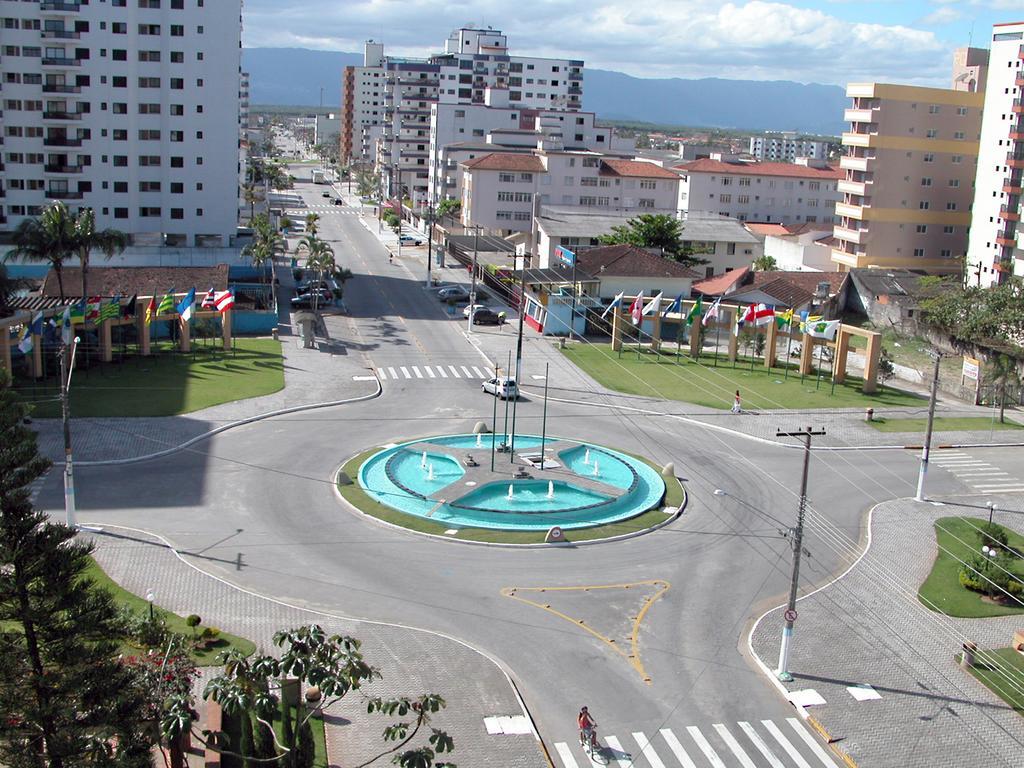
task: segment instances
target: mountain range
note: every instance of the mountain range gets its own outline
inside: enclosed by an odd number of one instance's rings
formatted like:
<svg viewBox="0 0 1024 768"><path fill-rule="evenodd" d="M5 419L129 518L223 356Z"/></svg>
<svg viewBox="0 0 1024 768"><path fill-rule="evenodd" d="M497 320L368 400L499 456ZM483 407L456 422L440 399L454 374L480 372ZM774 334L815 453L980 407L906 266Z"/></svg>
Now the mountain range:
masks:
<svg viewBox="0 0 1024 768"><path fill-rule="evenodd" d="M586 68L584 76L584 108L607 120L635 121L665 125L683 125L748 130L794 130L810 134L839 135L844 128L843 111L849 105L844 90L839 86L781 81L731 80L727 79L639 78L615 71ZM341 77L344 66L363 64L363 54L292 48L247 48L243 50L243 69L250 73L250 96L253 104L300 106L340 106Z"/></svg>

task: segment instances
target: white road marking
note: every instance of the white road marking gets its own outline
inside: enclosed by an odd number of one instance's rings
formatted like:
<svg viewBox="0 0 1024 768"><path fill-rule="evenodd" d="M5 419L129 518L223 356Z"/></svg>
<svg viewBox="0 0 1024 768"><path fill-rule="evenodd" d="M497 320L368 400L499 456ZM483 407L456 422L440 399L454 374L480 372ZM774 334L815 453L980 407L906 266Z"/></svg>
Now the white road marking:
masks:
<svg viewBox="0 0 1024 768"><path fill-rule="evenodd" d="M771 768L786 768L783 764L775 755L749 722L740 721L738 724L758 750L770 764Z"/></svg>
<svg viewBox="0 0 1024 768"><path fill-rule="evenodd" d="M406 367L402 366L400 366L400 370L401 370L403 375L406 379L410 379L411 377L409 371Z"/></svg>
<svg viewBox="0 0 1024 768"><path fill-rule="evenodd" d="M811 767L774 722L770 720L762 720L763 725L792 759L798 768L811 768Z"/></svg>
<svg viewBox="0 0 1024 768"><path fill-rule="evenodd" d="M715 729L731 751L733 752L744 768L757 768L757 767L742 748L738 741L733 736L729 731L724 724L713 724L713 728Z"/></svg>
<svg viewBox="0 0 1024 768"><path fill-rule="evenodd" d="M701 732L696 726L688 726L687 730L698 746L707 758L714 768L726 768L724 763Z"/></svg>
<svg viewBox="0 0 1024 768"><path fill-rule="evenodd" d="M422 374L417 366L411 366L411 368L416 378L420 379L424 378Z"/></svg>
<svg viewBox="0 0 1024 768"><path fill-rule="evenodd" d="M467 378L472 378L473 375L466 366L460 366L466 377Z"/></svg>
<svg viewBox="0 0 1024 768"><path fill-rule="evenodd" d="M436 378L435 374L430 366L424 366L424 369L430 378Z"/></svg>
<svg viewBox="0 0 1024 768"><path fill-rule="evenodd" d="M472 366L472 369L477 376L482 379L487 377L486 373L481 372L479 368L476 366Z"/></svg>
<svg viewBox="0 0 1024 768"><path fill-rule="evenodd" d="M632 735L640 747L641 751L650 763L653 768L665 768L664 764L654 750L650 742L644 733L635 731Z"/></svg>
<svg viewBox="0 0 1024 768"><path fill-rule="evenodd" d="M379 368L381 369L378 369L378 377L382 380L386 380L387 378L385 371L383 368Z"/></svg>
<svg viewBox="0 0 1024 768"><path fill-rule="evenodd" d="M787 718L788 723L826 768L837 768L826 751L802 725L796 718Z"/></svg>
<svg viewBox="0 0 1024 768"><path fill-rule="evenodd" d="M453 365L449 365L448 367L452 373L455 378L461 378L461 376L457 369Z"/></svg>
<svg viewBox="0 0 1024 768"><path fill-rule="evenodd" d="M620 768L634 768L634 762L630 753L626 752L619 741L615 736L608 736L604 740L608 747L614 751L617 756L615 759Z"/></svg>
<svg viewBox="0 0 1024 768"><path fill-rule="evenodd" d="M445 370L443 366L439 365L438 364L437 370L441 377L442 378L448 378L448 374Z"/></svg>
<svg viewBox="0 0 1024 768"><path fill-rule="evenodd" d="M565 768L578 768L578 764L575 760L569 747L566 743L562 742L555 743L555 748L563 762Z"/></svg>
<svg viewBox="0 0 1024 768"><path fill-rule="evenodd" d="M388 372L390 377L397 380L399 377L394 367L388 367Z"/></svg>
<svg viewBox="0 0 1024 768"><path fill-rule="evenodd" d="M697 768L696 765L689 756L676 736L670 729L665 728L659 731L668 745L669 748L679 761L685 768Z"/></svg>

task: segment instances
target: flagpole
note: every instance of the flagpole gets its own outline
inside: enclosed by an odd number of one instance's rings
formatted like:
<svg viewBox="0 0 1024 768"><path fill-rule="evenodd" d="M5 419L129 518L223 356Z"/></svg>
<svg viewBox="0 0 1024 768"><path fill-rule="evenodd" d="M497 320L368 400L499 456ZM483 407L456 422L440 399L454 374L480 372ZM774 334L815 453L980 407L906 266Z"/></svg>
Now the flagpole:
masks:
<svg viewBox="0 0 1024 768"><path fill-rule="evenodd" d="M503 433L503 442L507 447L509 443L508 426L508 415L509 405L508 396L505 399L505 409ZM506 370L506 377L507 379L511 371L511 351L509 351L508 360L508 366ZM518 380L516 383L517 387L519 386Z"/></svg>
<svg viewBox="0 0 1024 768"><path fill-rule="evenodd" d="M546 438L546 417L548 397L548 389L549 363L545 363L545 377L544 394L542 416L542 431L540 451L541 461L540 469L543 470L545 467L545 451L544 453Z"/></svg>
<svg viewBox="0 0 1024 768"><path fill-rule="evenodd" d="M819 345L818 364L816 386L816 392L820 387L821 374L822 356L822 347L825 345Z"/></svg>
<svg viewBox="0 0 1024 768"><path fill-rule="evenodd" d="M497 401L497 396L493 397L491 434L492 432L491 451L491 471L494 472L495 462L496 417ZM495 379L500 387L500 379L497 361L495 360L494 366L495 372Z"/></svg>
<svg viewBox="0 0 1024 768"><path fill-rule="evenodd" d="M790 357L792 340L792 317L790 317L787 327L787 334L788 338L787 343L786 358L784 362L784 367L785 371L784 376L784 381L788 379L788 374Z"/></svg>
<svg viewBox="0 0 1024 768"><path fill-rule="evenodd" d="M716 338L714 358L714 367L717 367L718 353L719 349L720 337L721 324L716 314L715 321L716 319Z"/></svg>

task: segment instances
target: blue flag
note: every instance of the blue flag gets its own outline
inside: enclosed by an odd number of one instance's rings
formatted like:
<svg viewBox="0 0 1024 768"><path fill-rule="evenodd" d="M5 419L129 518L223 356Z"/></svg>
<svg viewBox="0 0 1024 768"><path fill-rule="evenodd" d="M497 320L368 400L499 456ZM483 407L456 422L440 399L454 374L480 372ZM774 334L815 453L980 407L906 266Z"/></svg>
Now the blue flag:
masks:
<svg viewBox="0 0 1024 768"><path fill-rule="evenodd" d="M195 303L196 291L194 286L176 307L176 310L183 321L188 322L193 313Z"/></svg>

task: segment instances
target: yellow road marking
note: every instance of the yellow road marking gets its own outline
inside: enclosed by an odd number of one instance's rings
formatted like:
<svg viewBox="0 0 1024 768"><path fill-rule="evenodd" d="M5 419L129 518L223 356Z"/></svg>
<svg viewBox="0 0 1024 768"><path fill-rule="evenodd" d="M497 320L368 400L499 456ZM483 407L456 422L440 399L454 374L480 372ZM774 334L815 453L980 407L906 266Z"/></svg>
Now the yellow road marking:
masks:
<svg viewBox="0 0 1024 768"><path fill-rule="evenodd" d="M670 588L670 582L659 579L625 583L601 585L591 585L575 587L534 587L528 588L506 587L501 590L502 595L542 609L579 627L603 642L616 653L626 659L639 674L645 683L651 684L651 678L647 675L640 657L639 646L639 632L641 624L652 604ZM549 604L535 601L519 596L518 592L542 593L551 592L583 591L617 589L629 589L638 586L655 586L659 588L654 594L647 598L634 618L630 638L630 651L626 651L617 644L614 638L610 638L586 625L584 620L574 618L554 608Z"/></svg>

